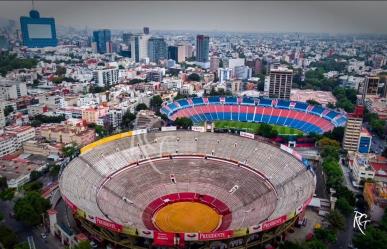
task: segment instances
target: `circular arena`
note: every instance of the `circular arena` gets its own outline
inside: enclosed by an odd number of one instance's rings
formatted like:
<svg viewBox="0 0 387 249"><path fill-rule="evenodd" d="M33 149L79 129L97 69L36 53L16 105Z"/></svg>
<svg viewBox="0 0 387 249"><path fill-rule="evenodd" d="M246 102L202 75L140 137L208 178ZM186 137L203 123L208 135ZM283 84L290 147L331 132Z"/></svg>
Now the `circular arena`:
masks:
<svg viewBox="0 0 387 249"><path fill-rule="evenodd" d="M166 246L185 246L190 243L203 243L207 241L232 241L239 238L245 238L246 245L255 240L261 243L264 239L264 233L280 234L288 224L292 223L308 204L315 190L315 180L313 171L303 163L302 158L288 147L264 143L251 138L225 134L175 130L162 132L148 133L144 129L119 134L99 140L81 149L81 155L73 160L63 171L60 178L60 190L63 198L83 227L90 233L104 238L124 247L140 247L144 240L151 240L155 245Z"/></svg>
<svg viewBox="0 0 387 249"><path fill-rule="evenodd" d="M225 120L229 120L245 122L255 122L271 124L290 127L303 131L305 133L315 133L320 134L330 131L335 127L344 126L347 120L345 114L317 105L309 105L308 103L278 99L239 97L226 97L212 96L214 97L203 98L199 97L187 99L182 99L166 104L161 108L161 112L169 117L169 119L174 120L179 117L187 117L193 120L194 123L200 123L206 121Z"/></svg>

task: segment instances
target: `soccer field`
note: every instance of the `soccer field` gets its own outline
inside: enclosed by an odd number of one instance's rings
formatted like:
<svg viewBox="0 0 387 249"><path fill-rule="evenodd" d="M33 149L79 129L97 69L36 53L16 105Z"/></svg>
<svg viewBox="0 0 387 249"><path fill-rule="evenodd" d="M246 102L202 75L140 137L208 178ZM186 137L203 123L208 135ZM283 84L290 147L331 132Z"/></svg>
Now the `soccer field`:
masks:
<svg viewBox="0 0 387 249"><path fill-rule="evenodd" d="M255 133L258 129L260 125L260 123L253 123L234 121L215 121L215 128L232 129L244 130L247 132ZM303 132L293 128L289 127L274 125L270 125L277 131L279 135L303 135Z"/></svg>

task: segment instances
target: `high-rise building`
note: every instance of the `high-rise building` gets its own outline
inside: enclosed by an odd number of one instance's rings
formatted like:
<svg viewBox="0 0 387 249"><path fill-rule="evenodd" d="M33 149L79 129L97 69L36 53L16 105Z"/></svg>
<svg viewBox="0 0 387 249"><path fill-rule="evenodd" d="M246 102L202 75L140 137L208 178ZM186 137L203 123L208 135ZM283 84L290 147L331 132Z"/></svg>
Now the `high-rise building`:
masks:
<svg viewBox="0 0 387 249"><path fill-rule="evenodd" d="M231 79L232 69L226 68L219 68L218 70L218 74L219 82L222 83Z"/></svg>
<svg viewBox="0 0 387 249"><path fill-rule="evenodd" d="M173 61L178 62L178 47L176 46L169 46L168 49L168 59L175 60Z"/></svg>
<svg viewBox="0 0 387 249"><path fill-rule="evenodd" d="M123 33L122 37L123 41L123 43L130 47L130 43L132 35L132 33Z"/></svg>
<svg viewBox="0 0 387 249"><path fill-rule="evenodd" d="M6 36L4 35L0 35L0 51L4 49L4 50L8 50L9 48L9 42Z"/></svg>
<svg viewBox="0 0 387 249"><path fill-rule="evenodd" d="M25 16L20 17L20 23L22 35L23 45L28 47L35 48L49 47L53 47L57 46L58 41L56 35L55 18L41 18L39 12L35 10L30 10L29 17Z"/></svg>
<svg viewBox="0 0 387 249"><path fill-rule="evenodd" d="M131 41L131 57L135 62L139 62L147 58L148 58L148 41L150 37L149 35L140 34L136 34L132 36Z"/></svg>
<svg viewBox="0 0 387 249"><path fill-rule="evenodd" d="M209 37L207 36L201 35L197 35L196 44L196 61L201 63L205 63L209 61Z"/></svg>
<svg viewBox="0 0 387 249"><path fill-rule="evenodd" d="M350 113L348 116L347 124L346 124L343 141L343 148L348 151L357 151L358 149L360 135L362 128L363 116L364 110L364 106L360 105L357 105L355 109L354 113Z"/></svg>
<svg viewBox="0 0 387 249"><path fill-rule="evenodd" d="M149 35L150 31L149 27L145 27L143 28L143 32L145 35Z"/></svg>
<svg viewBox="0 0 387 249"><path fill-rule="evenodd" d="M214 72L213 73L218 71L219 65L219 57L214 55L214 56L211 57L210 62L210 72Z"/></svg>
<svg viewBox="0 0 387 249"><path fill-rule="evenodd" d="M150 62L154 62L158 63L159 61L160 60L167 59L167 45L164 39L165 38L151 37L148 41L148 56L150 60Z"/></svg>
<svg viewBox="0 0 387 249"><path fill-rule="evenodd" d="M269 97L272 98L289 99L292 86L293 70L288 68L276 65L273 65L270 69L270 75L269 73L270 78L269 91Z"/></svg>
<svg viewBox="0 0 387 249"><path fill-rule="evenodd" d="M111 31L107 29L102 29L104 30L98 30L93 32L93 42L95 42L96 50L98 53L102 54L107 53L111 53L112 51L111 35Z"/></svg>
<svg viewBox="0 0 387 249"><path fill-rule="evenodd" d="M236 66L234 69L234 78L241 80L243 80L250 79L252 75L252 69L247 66Z"/></svg>
<svg viewBox="0 0 387 249"><path fill-rule="evenodd" d="M178 63L184 62L187 57L186 54L186 45L178 45Z"/></svg>
<svg viewBox="0 0 387 249"><path fill-rule="evenodd" d="M13 81L7 80L1 80L0 83L0 99L5 100L9 100L13 99L15 100L28 95L27 93L27 89L26 82Z"/></svg>
<svg viewBox="0 0 387 249"><path fill-rule="evenodd" d="M186 46L185 44L185 57L187 58L191 58L193 55L193 46L191 44L187 44Z"/></svg>
<svg viewBox="0 0 387 249"><path fill-rule="evenodd" d="M379 77L375 76L367 76L364 81L364 83L362 91L363 99L365 99L365 96L368 95L377 95L378 93L378 87L380 79Z"/></svg>

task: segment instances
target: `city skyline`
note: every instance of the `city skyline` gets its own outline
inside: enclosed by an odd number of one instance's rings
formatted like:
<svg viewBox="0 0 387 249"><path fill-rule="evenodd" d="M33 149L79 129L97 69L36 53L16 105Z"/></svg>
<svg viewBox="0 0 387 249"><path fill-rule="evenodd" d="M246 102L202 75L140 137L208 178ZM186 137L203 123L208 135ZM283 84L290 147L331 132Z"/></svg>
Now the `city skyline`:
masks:
<svg viewBox="0 0 387 249"><path fill-rule="evenodd" d="M387 2L374 1L370 2L352 2L348 1L330 2L315 1L311 2L302 1L292 2L274 1L276 2L252 1L229 2L219 1L180 2L170 1L163 2L149 1L142 2L134 1L119 1L109 2L105 1L95 2L91 5L89 1L80 2L70 1L35 1L35 7L43 16L54 17L59 25L80 28L99 29L103 28L121 30L138 30L147 25L153 30L221 31L240 32L284 32L329 33L374 33L387 34L384 25L387 21L387 17L384 12L387 6ZM0 4L0 17L7 19L18 20L20 16L26 16L33 5L30 1L13 2L4 0ZM101 11L106 18L101 18Z"/></svg>

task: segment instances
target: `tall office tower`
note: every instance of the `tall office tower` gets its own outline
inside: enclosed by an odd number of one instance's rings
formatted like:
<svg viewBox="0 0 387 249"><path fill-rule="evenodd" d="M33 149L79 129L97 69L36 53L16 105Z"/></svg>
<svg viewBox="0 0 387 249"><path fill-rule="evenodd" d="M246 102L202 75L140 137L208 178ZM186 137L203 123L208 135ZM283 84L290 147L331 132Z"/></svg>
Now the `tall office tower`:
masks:
<svg viewBox="0 0 387 249"><path fill-rule="evenodd" d="M150 31L149 27L145 27L143 28L143 32L145 35L149 35Z"/></svg>
<svg viewBox="0 0 387 249"><path fill-rule="evenodd" d="M178 45L178 58L177 62L179 63L184 62L187 56L186 55L186 46L184 45Z"/></svg>
<svg viewBox="0 0 387 249"><path fill-rule="evenodd" d="M20 17L20 23L22 35L23 45L28 47L35 48L49 47L53 47L57 46L57 42L55 22L55 18L41 18L39 12L35 10L30 10L29 17L25 16Z"/></svg>
<svg viewBox="0 0 387 249"><path fill-rule="evenodd" d="M132 36L131 41L131 57L135 62L139 62L144 59L148 58L148 41L150 37L149 35L140 34L136 34Z"/></svg>
<svg viewBox="0 0 387 249"><path fill-rule="evenodd" d="M130 47L130 43L132 35L132 33L123 33L122 37L123 39L123 43Z"/></svg>
<svg viewBox="0 0 387 249"><path fill-rule="evenodd" d="M377 95L378 93L378 87L380 79L379 77L375 76L367 76L365 79L363 87L362 95L364 100L366 96L367 95Z"/></svg>
<svg viewBox="0 0 387 249"><path fill-rule="evenodd" d="M207 36L201 35L197 35L196 44L196 61L198 62L205 63L209 61L209 37Z"/></svg>
<svg viewBox="0 0 387 249"><path fill-rule="evenodd" d="M211 57L210 62L210 72L214 72L213 73L217 72L217 71L219 67L219 57L214 55L214 56Z"/></svg>
<svg viewBox="0 0 387 249"><path fill-rule="evenodd" d="M6 36L4 35L0 35L0 52L2 49L7 50L9 49L9 42Z"/></svg>
<svg viewBox="0 0 387 249"><path fill-rule="evenodd" d="M193 55L193 46L191 44L187 44L186 46L185 44L185 54L186 58L191 58Z"/></svg>
<svg viewBox="0 0 387 249"><path fill-rule="evenodd" d="M111 35L111 31L107 29L101 29L103 30L98 30L93 32L93 41L94 41L96 45L96 49L98 53L102 54L107 53L111 53L112 51Z"/></svg>
<svg viewBox="0 0 387 249"><path fill-rule="evenodd" d="M349 114L347 123L345 129L343 141L343 148L348 151L357 151L359 142L360 135L362 128L363 116L364 110L364 106L360 105L357 105L354 112Z"/></svg>
<svg viewBox="0 0 387 249"><path fill-rule="evenodd" d="M176 46L169 46L168 49L168 59L175 60L173 61L178 62L178 47Z"/></svg>
<svg viewBox="0 0 387 249"><path fill-rule="evenodd" d="M150 62L154 62L158 63L159 61L160 60L167 59L167 45L164 39L165 38L151 37L148 41L148 55Z"/></svg>
<svg viewBox="0 0 387 249"><path fill-rule="evenodd" d="M272 98L289 99L292 86L293 69L288 69L288 68L276 65L273 65L270 69L269 97Z"/></svg>

